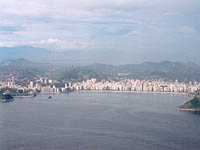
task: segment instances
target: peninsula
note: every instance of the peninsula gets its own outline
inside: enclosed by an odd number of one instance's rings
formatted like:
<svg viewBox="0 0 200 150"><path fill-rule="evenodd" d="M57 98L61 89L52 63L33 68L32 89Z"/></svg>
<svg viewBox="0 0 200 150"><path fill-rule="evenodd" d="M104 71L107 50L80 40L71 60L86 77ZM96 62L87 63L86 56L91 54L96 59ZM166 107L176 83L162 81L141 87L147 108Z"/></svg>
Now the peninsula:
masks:
<svg viewBox="0 0 200 150"><path fill-rule="evenodd" d="M0 102L10 102L14 100L13 96L12 96L9 94L3 93L5 94L0 95Z"/></svg>
<svg viewBox="0 0 200 150"><path fill-rule="evenodd" d="M189 101L177 108L177 110L186 111L200 112L200 94L196 95L195 96L195 97Z"/></svg>
<svg viewBox="0 0 200 150"><path fill-rule="evenodd" d="M0 89L0 101L3 102L8 102L13 101L15 97L18 98L34 97L36 96L36 94L31 92L24 92L23 90L19 90L12 88L4 88Z"/></svg>

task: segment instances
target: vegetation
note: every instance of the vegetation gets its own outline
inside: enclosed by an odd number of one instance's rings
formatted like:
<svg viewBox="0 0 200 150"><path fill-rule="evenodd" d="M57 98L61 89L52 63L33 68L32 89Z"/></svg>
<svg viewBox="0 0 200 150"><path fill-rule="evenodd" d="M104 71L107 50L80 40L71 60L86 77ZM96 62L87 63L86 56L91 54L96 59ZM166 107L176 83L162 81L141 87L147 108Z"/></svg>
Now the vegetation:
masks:
<svg viewBox="0 0 200 150"><path fill-rule="evenodd" d="M95 64L84 66L74 66L42 64L36 63L31 62L24 59L20 59L16 60L10 60L4 61L0 63L0 79L5 79L9 76L14 76L20 81L26 78L31 80L39 76L44 76L61 81L65 80L68 81L81 81L86 79L95 77L98 80L118 80L122 78L137 79L143 80L144 79L163 79L167 81L173 81L177 80L181 82L197 81L200 82L200 66L194 63L188 62L190 63L185 63L165 61L158 63L147 62L139 64L132 64L115 66L113 65L99 64Z"/></svg>
<svg viewBox="0 0 200 150"><path fill-rule="evenodd" d="M1 99L7 99L5 100L13 99L13 97L9 94L3 94L5 95L1 95L0 98Z"/></svg>
<svg viewBox="0 0 200 150"><path fill-rule="evenodd" d="M181 106L178 108L191 109L200 109L200 96L198 95L196 95L193 99Z"/></svg>
<svg viewBox="0 0 200 150"><path fill-rule="evenodd" d="M28 96L33 95L28 92L20 92L16 90L18 89L10 88L2 88L4 89L0 89L0 99L4 99L9 98L9 95L13 97L20 96ZM10 94L3 94L7 91L9 91Z"/></svg>

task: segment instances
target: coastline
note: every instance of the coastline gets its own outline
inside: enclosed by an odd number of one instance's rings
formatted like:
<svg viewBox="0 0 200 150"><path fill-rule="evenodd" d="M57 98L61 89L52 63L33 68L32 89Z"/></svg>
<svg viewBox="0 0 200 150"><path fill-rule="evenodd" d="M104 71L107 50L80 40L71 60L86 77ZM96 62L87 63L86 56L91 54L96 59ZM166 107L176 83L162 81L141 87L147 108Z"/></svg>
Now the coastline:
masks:
<svg viewBox="0 0 200 150"><path fill-rule="evenodd" d="M33 94L32 95L22 96L14 96L14 98L32 98L36 96Z"/></svg>
<svg viewBox="0 0 200 150"><path fill-rule="evenodd" d="M14 101L14 97L10 99L1 99L0 97L0 102L9 102Z"/></svg>
<svg viewBox="0 0 200 150"><path fill-rule="evenodd" d="M76 90L79 91L86 91L101 92L109 92L113 93L111 92L116 93L142 93L149 94L147 93L152 94L167 94L182 95L187 95L187 93L183 93L173 92L154 92L148 91L150 92L146 91L119 91L105 90Z"/></svg>
<svg viewBox="0 0 200 150"><path fill-rule="evenodd" d="M196 112L200 112L200 111L199 107L198 109L194 109L184 108L177 108L177 110L181 111L185 111Z"/></svg>

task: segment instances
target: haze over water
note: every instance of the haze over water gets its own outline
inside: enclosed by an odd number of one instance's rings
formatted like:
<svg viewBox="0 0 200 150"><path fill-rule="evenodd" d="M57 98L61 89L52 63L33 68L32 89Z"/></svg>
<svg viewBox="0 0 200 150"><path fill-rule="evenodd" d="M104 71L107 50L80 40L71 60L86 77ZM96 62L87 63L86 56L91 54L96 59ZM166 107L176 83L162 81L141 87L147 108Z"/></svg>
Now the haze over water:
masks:
<svg viewBox="0 0 200 150"><path fill-rule="evenodd" d="M155 94L123 93L93 92L75 92L68 94L52 95L53 99L47 99L48 95L43 94L33 98L17 99L13 102L0 104L0 149L5 150L40 150L100 150L131 150L136 149L140 150L144 149L153 150L157 149L162 150L174 149L181 150L197 150L200 146L200 116L197 114L186 112L177 111L176 108L191 98L185 95Z"/></svg>

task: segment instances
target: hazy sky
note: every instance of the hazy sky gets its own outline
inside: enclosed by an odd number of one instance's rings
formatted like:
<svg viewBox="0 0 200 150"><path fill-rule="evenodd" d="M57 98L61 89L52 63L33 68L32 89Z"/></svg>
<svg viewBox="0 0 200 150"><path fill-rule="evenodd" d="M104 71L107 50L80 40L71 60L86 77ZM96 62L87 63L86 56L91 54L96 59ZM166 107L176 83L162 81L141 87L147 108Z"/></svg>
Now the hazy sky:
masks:
<svg viewBox="0 0 200 150"><path fill-rule="evenodd" d="M0 0L0 47L31 46L43 48L46 48L53 51L84 50L100 51L121 51L133 55L133 59L137 59L137 56L142 56L146 60L153 58L179 60L195 59L200 57L200 0Z"/></svg>

